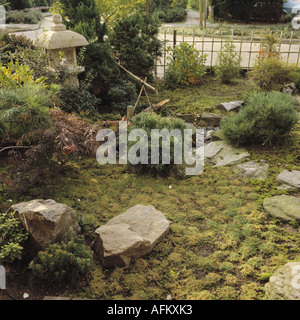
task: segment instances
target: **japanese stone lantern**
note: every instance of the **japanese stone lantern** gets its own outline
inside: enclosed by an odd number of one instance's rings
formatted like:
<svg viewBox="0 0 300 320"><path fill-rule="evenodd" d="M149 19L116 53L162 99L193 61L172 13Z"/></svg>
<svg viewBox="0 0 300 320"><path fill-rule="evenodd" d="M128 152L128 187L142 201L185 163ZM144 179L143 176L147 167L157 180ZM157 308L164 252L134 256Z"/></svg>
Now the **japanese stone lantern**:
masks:
<svg viewBox="0 0 300 320"><path fill-rule="evenodd" d="M55 67L62 66L66 67L69 73L69 77L67 77L66 84L77 86L79 85L77 75L85 71L84 67L77 65L76 52L76 47L88 45L88 41L81 35L77 33L72 31L66 30L66 26L62 24L62 17L58 14L54 14L52 19L53 23L51 26L51 30L45 32L37 37L35 41L36 45L46 49L49 55L49 69L54 71Z"/></svg>

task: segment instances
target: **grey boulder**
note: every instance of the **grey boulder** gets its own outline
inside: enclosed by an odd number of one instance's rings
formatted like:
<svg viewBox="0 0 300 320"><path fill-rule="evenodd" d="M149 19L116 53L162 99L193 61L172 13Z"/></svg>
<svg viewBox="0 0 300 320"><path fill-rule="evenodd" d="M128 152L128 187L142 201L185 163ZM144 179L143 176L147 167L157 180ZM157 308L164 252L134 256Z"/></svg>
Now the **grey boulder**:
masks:
<svg viewBox="0 0 300 320"><path fill-rule="evenodd" d="M103 265L105 267L125 267L129 265L132 258L140 257L151 252L154 246L162 240L169 230L170 223L161 212L156 210L153 206L136 205L123 213L109 220L106 225L101 226L95 231L96 235L93 244L93 249L98 259Z"/></svg>
<svg viewBox="0 0 300 320"><path fill-rule="evenodd" d="M263 202L263 206L266 211L270 216L286 221L300 221L300 198L294 197L295 196L283 195L279 195L281 196L277 196L266 198L265 198Z"/></svg>
<svg viewBox="0 0 300 320"><path fill-rule="evenodd" d="M213 113L202 113L201 117L200 118L199 126L202 127L218 127L220 126L220 122L222 118L222 115Z"/></svg>
<svg viewBox="0 0 300 320"><path fill-rule="evenodd" d="M236 164L240 163L251 156L245 149L236 148L224 141L214 141L204 146L204 156L206 161L216 167Z"/></svg>
<svg viewBox="0 0 300 320"><path fill-rule="evenodd" d="M44 250L46 247L55 242L63 241L66 235L69 231L77 233L81 231L75 211L70 207L66 205L50 199L46 200L37 199L28 202L24 202L13 205L10 207L9 212L15 212L15 213L28 233L31 245L30 251L33 252Z"/></svg>
<svg viewBox="0 0 300 320"><path fill-rule="evenodd" d="M276 179L281 185L280 184L279 189L283 189L300 188L300 171L295 170L291 171L285 170L279 174Z"/></svg>
<svg viewBox="0 0 300 320"><path fill-rule="evenodd" d="M275 273L270 277L269 282L265 286L265 291L267 299L272 300L300 300L300 262L289 262L281 267L277 269Z"/></svg>
<svg viewBox="0 0 300 320"><path fill-rule="evenodd" d="M233 101L229 102L222 103L216 107L218 108L216 109L223 110L225 109L228 112L238 109L244 105L244 102L242 101Z"/></svg>
<svg viewBox="0 0 300 320"><path fill-rule="evenodd" d="M263 160L257 161L253 160L242 164L238 164L234 166L233 171L239 176L245 178L253 179L264 180L266 179L268 175L269 165L267 161Z"/></svg>

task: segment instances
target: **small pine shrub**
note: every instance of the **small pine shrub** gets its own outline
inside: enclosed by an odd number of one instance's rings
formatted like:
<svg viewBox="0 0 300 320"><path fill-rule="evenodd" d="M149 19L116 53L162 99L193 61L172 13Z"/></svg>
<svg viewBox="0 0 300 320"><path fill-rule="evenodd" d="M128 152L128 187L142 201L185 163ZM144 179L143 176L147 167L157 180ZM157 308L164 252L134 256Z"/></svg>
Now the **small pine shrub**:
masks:
<svg viewBox="0 0 300 320"><path fill-rule="evenodd" d="M239 76L241 67L240 68L241 59L241 55L234 50L234 46L232 42L226 42L219 53L217 63L215 67L215 72L218 79L219 79L224 83L231 83L233 79Z"/></svg>
<svg viewBox="0 0 300 320"><path fill-rule="evenodd" d="M16 259L21 259L22 252L23 248L22 246L24 242L28 237L28 235L18 219L15 216L15 212L10 212L8 213L0 214L0 262L12 262Z"/></svg>
<svg viewBox="0 0 300 320"><path fill-rule="evenodd" d="M271 145L283 137L290 132L292 128L297 122L297 113L294 108L291 96L287 94L279 92L261 92L250 95L243 108L236 115L224 117L221 121L221 128L224 132L225 136L233 143L237 145L261 144Z"/></svg>
<svg viewBox="0 0 300 320"><path fill-rule="evenodd" d="M170 132L174 129L179 129L182 134L186 128L187 130L186 123L182 119L176 118L162 117L154 113L145 113L147 112L139 114L133 118L128 134L134 129L143 129L147 133L148 141L148 153L145 157L149 160L147 164L137 163L139 164L129 164L129 166L135 173L140 174L146 174L166 176L170 174L173 169L175 169L175 157L174 153L175 145L175 138L170 137L170 164L164 164L162 160L163 147L167 147L168 143L162 139L159 140L159 147L158 152L159 162L156 164L151 164L151 152L152 148L151 143L151 130L156 129L160 130L165 129ZM128 151L131 146L135 144L135 142L128 142Z"/></svg>
<svg viewBox="0 0 300 320"><path fill-rule="evenodd" d="M252 71L250 71L250 78L262 89L266 91L281 90L285 85L298 80L297 70L297 66L294 64L290 64L280 59L277 55L273 54L268 54L264 58L258 59Z"/></svg>
<svg viewBox="0 0 300 320"><path fill-rule="evenodd" d="M110 41L114 51L115 56L122 66L134 74L144 79L147 77L150 79L154 70L156 60L161 54L161 42L158 37L159 27L159 22L155 18L151 16L147 18L139 13L129 15L116 23L111 34Z"/></svg>
<svg viewBox="0 0 300 320"><path fill-rule="evenodd" d="M60 88L55 85L47 86L42 78L35 80L33 76L33 72L28 66L17 63L9 62L6 67L0 64L0 121L2 129L0 132L0 143L2 138L8 137L13 138L18 138L31 130L48 127L50 124L50 107L55 107L56 96Z"/></svg>
<svg viewBox="0 0 300 320"><path fill-rule="evenodd" d="M84 240L83 236L79 236L69 235L67 241L50 245L45 251L41 251L33 261L32 269L34 276L43 279L54 282L63 280L72 281L85 274L91 270L92 262L92 252L87 249L84 244Z"/></svg>
<svg viewBox="0 0 300 320"><path fill-rule="evenodd" d="M169 49L171 62L168 66L165 77L166 85L173 86L189 85L197 83L205 74L206 72L205 62L206 60L206 55L200 55L199 51L192 45L184 42L172 49Z"/></svg>
<svg viewBox="0 0 300 320"><path fill-rule="evenodd" d="M287 62L282 60L278 48L278 41L274 34L264 34L263 32L261 40L261 50L258 57L253 70L249 73L252 80L263 90L268 91L277 90L281 90L284 86L286 84L293 82L297 82L298 78L297 69L298 69L296 64L290 64Z"/></svg>

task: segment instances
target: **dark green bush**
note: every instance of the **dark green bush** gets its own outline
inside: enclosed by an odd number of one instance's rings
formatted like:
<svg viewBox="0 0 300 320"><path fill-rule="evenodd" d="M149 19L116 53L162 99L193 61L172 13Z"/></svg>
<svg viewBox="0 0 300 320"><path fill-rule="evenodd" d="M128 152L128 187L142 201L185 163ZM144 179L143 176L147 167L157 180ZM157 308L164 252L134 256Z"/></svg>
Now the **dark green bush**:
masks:
<svg viewBox="0 0 300 320"><path fill-rule="evenodd" d="M232 116L226 116L221 121L221 128L228 139L236 145L247 145L254 144L271 145L286 136L297 122L297 113L293 105L292 97L287 94L279 92L261 92L259 93L255 93L249 96L243 108L236 114Z"/></svg>
<svg viewBox="0 0 300 320"><path fill-rule="evenodd" d="M42 15L41 11L31 11L25 12L21 11L17 11L15 12L9 12L6 17L6 23L17 24L37 24L41 19L42 21Z"/></svg>
<svg viewBox="0 0 300 320"><path fill-rule="evenodd" d="M283 12L283 6L284 0L225 0L211 0L211 5L215 6L215 16L221 18L229 20L233 19L250 21L251 20L267 22L274 22L278 23Z"/></svg>
<svg viewBox="0 0 300 320"><path fill-rule="evenodd" d="M55 1L53 0L13 0L9 1L5 1L9 3L9 7L13 10L22 10L28 8L43 6L49 6Z"/></svg>
<svg viewBox="0 0 300 320"><path fill-rule="evenodd" d="M91 93L89 89L83 86L75 87L77 86L63 86L60 92L60 96L63 102L61 109L67 112L75 112L79 114L83 112L88 115L93 115L97 113L98 109L101 104L101 99L97 97L92 93Z"/></svg>
<svg viewBox="0 0 300 320"><path fill-rule="evenodd" d="M109 80L114 77L118 74L118 68L115 59L113 58L112 49L109 44L105 41L102 42L96 41L90 43L85 47L82 50L80 54L80 64L84 66L87 73L93 73L94 77L98 79L103 83Z"/></svg>
<svg viewBox="0 0 300 320"><path fill-rule="evenodd" d="M185 9L184 8L176 7L172 7L164 11L158 11L158 15L159 19L166 23L179 22L184 21L186 17L187 14Z"/></svg>
<svg viewBox="0 0 300 320"><path fill-rule="evenodd" d="M72 281L85 274L91 270L92 262L92 252L87 249L84 244L84 240L83 236L76 236L72 235L64 242L50 245L45 251L39 252L38 256L33 261L33 269L32 269L34 276L53 282L65 280Z"/></svg>
<svg viewBox="0 0 300 320"><path fill-rule="evenodd" d="M161 42L158 38L159 24L158 20L151 18L146 19L142 14L135 14L127 17L116 23L113 30L110 40L112 46L116 57L124 67L134 74L143 78L148 77L150 78L154 69L156 60L161 54L160 50L161 46Z"/></svg>
<svg viewBox="0 0 300 320"><path fill-rule="evenodd" d="M102 40L103 26L100 22L100 17L94 0L84 0L86 1L78 0L60 0L63 10L63 17L69 18L64 20L64 24L66 25L68 30L73 30L80 33L87 39L90 41L98 38Z"/></svg>
<svg viewBox="0 0 300 320"><path fill-rule="evenodd" d="M154 129L160 129L158 130L166 129L170 132L174 129L179 129L183 135L184 129L187 129L186 124L182 119L166 117L161 117L160 115L153 113L148 113L144 112L146 113L141 113L134 117L132 121L132 125L130 126L129 133L134 129L143 129L147 133L148 139L148 164L129 164L129 166L135 173L142 174L147 174L156 175L167 176L176 169L176 165L174 162L175 157L174 154L175 143L173 137L170 138L170 164L162 164L162 151L163 146L167 146L167 142L162 139L159 140L159 164L151 164L151 130ZM128 148L135 144L135 142L128 142Z"/></svg>
<svg viewBox="0 0 300 320"><path fill-rule="evenodd" d="M138 96L137 93L137 89L134 83L128 80L120 80L111 86L108 92L108 96L112 110L113 111L119 113L123 115L126 115L127 106L131 105L135 105Z"/></svg>
<svg viewBox="0 0 300 320"><path fill-rule="evenodd" d="M164 22L179 22L183 21L186 17L187 13L186 12L187 2L189 1L185 0L178 0L174 1L170 0L150 0L149 3L150 12L154 15L156 15Z"/></svg>

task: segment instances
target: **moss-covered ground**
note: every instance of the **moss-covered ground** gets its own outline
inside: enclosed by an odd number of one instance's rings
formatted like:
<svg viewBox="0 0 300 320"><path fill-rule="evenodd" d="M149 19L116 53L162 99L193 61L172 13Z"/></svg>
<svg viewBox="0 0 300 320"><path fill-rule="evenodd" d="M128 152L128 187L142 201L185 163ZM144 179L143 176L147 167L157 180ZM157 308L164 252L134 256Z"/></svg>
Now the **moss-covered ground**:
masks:
<svg viewBox="0 0 300 320"><path fill-rule="evenodd" d="M284 223L267 216L262 206L262 200L266 197L288 192L277 190L276 176L284 169L300 169L300 128L299 124L286 140L270 149L262 148L247 148L253 159L267 159L271 165L268 179L264 181L241 179L229 167L213 168L207 164L202 175L179 179L175 177L166 178L134 175L124 166L112 165L100 166L94 158L83 158L69 162L69 170L52 185L42 188L34 185L29 194L21 196L10 195L5 186L0 194L0 208L3 212L13 203L36 198L50 198L71 206L77 211L84 234L88 243L92 242L94 229L136 204L153 205L157 210L162 211L171 223L169 232L163 241L157 245L151 253L141 258L135 259L128 268L105 269L95 260L90 277L70 293L66 287L63 294L96 299L166 299L169 294L172 299L223 300L265 299L264 286L275 269L289 261L300 259L300 240L299 225L294 223ZM216 84L213 79L209 79L201 85L191 88L172 90L160 87L158 100L171 99L167 108L176 112L200 112L206 108L213 112L216 104L226 101L241 99L249 87L248 80L242 79L231 86ZM9 171L9 167L3 164L1 168L2 173ZM288 193L300 196L295 191Z"/></svg>

